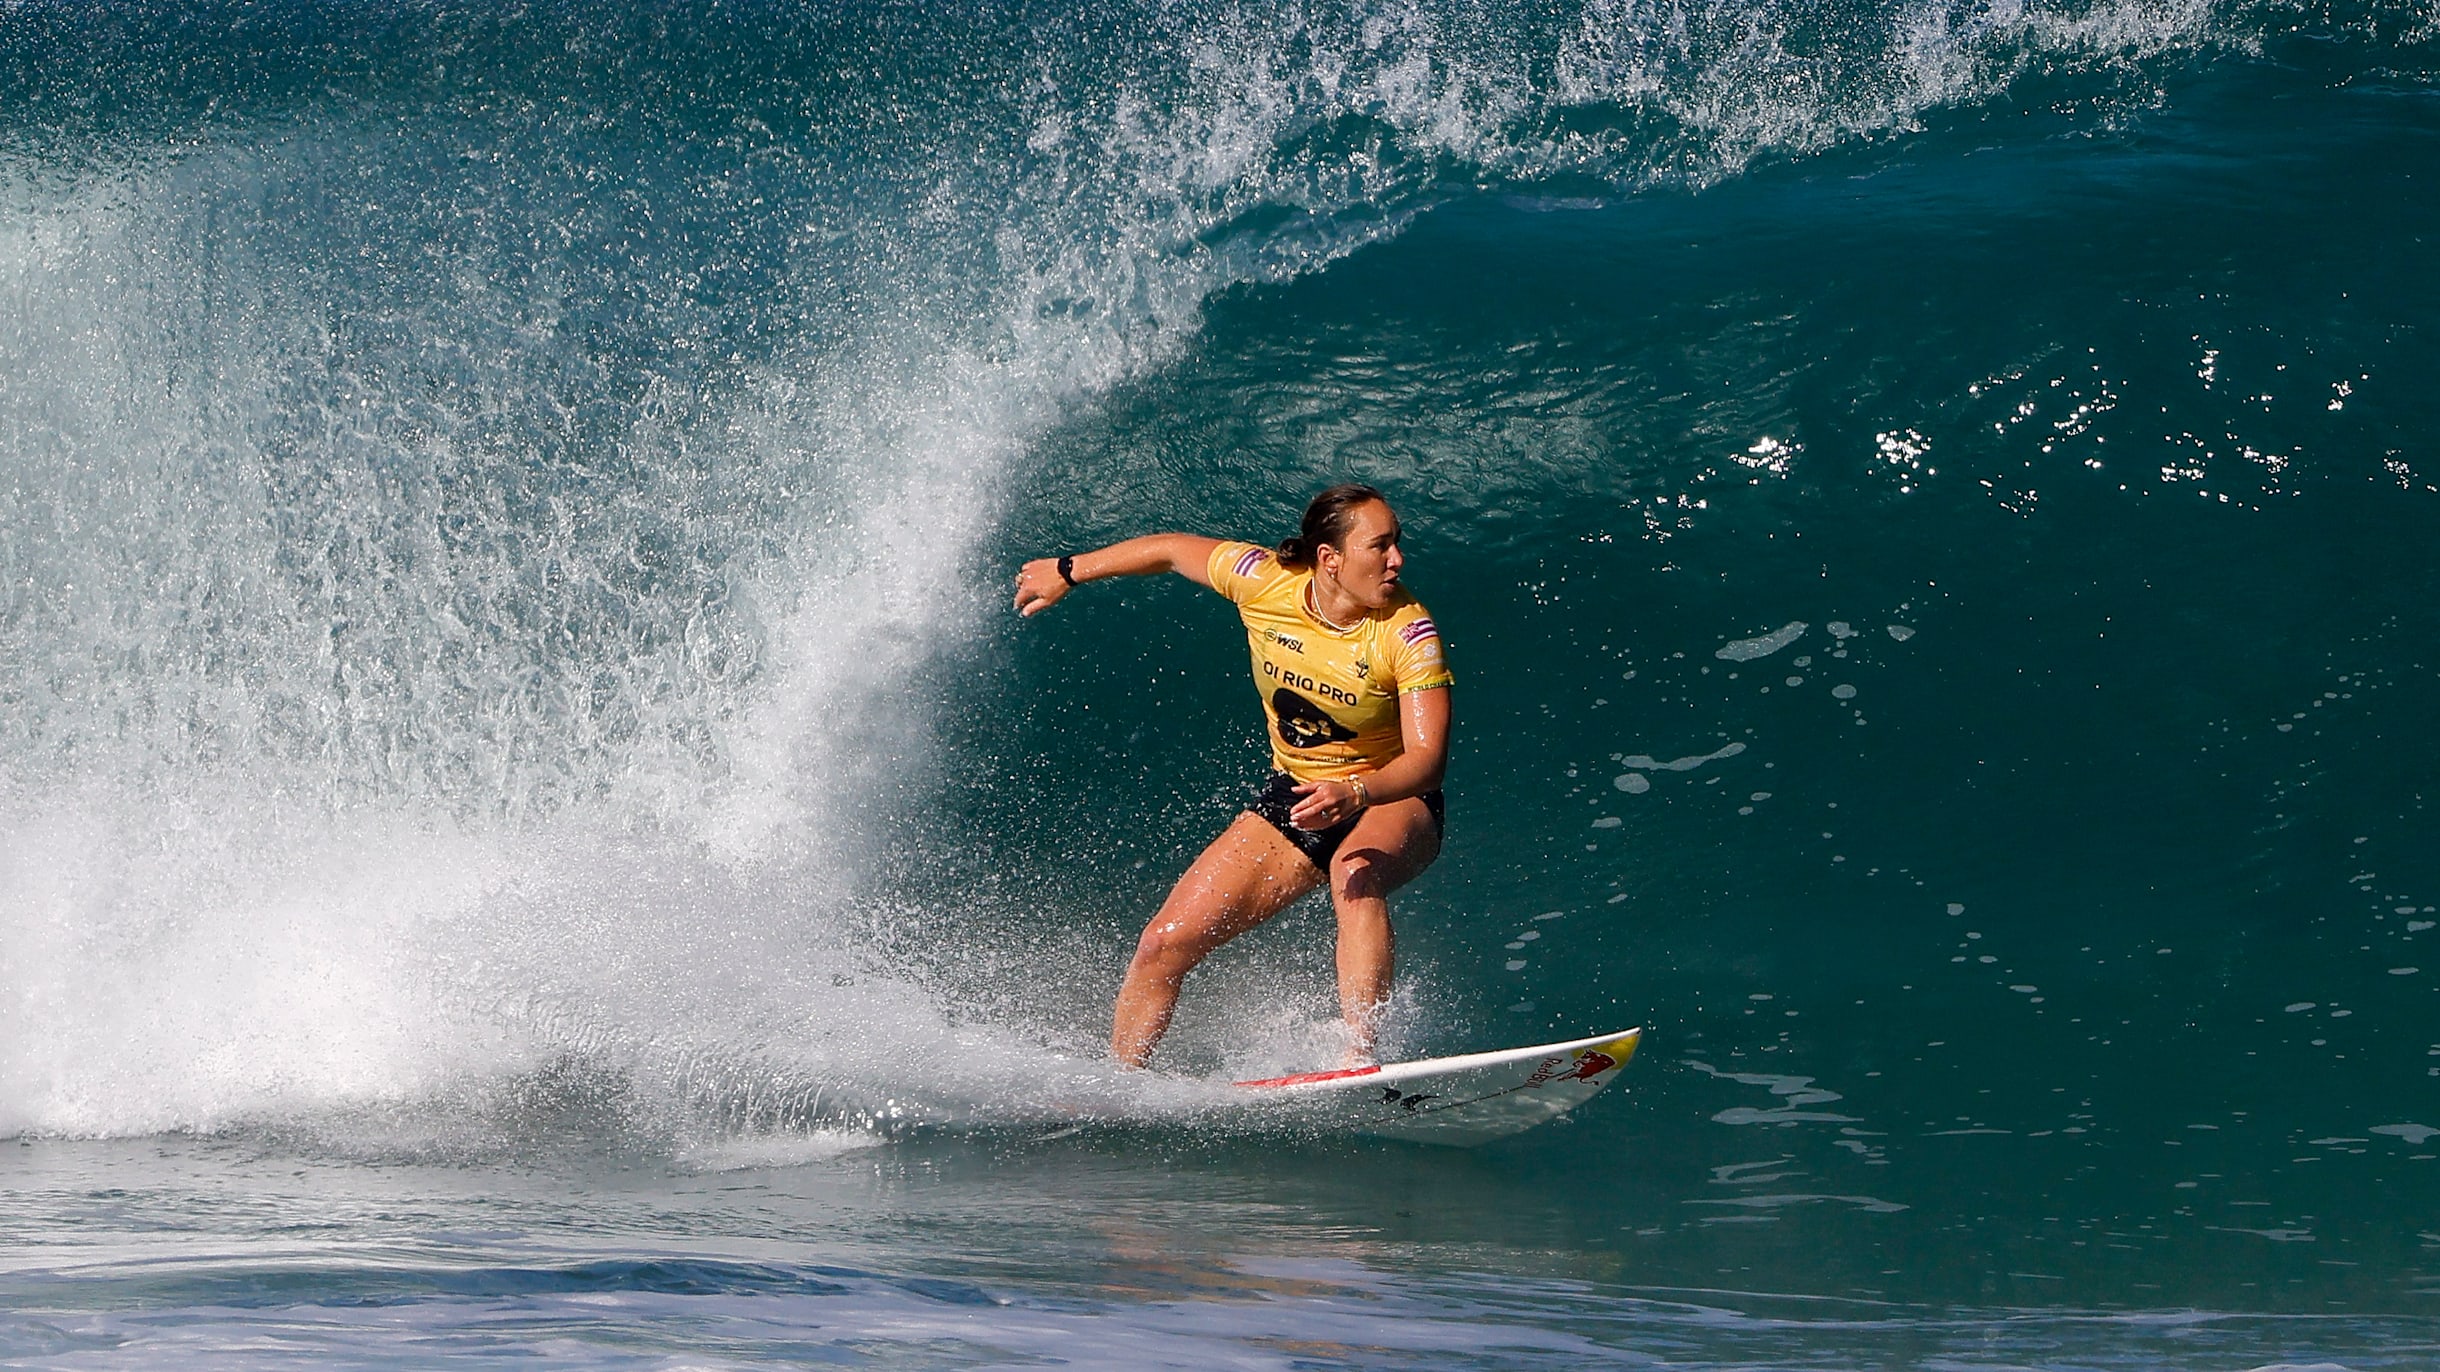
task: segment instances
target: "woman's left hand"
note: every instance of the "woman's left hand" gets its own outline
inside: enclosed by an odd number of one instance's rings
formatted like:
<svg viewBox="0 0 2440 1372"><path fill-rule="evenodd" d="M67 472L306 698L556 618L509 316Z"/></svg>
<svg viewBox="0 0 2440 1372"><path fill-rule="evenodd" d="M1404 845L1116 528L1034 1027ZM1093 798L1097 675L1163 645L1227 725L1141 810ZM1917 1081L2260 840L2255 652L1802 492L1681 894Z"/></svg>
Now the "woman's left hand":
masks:
<svg viewBox="0 0 2440 1372"><path fill-rule="evenodd" d="M1301 784L1292 789L1300 798L1290 811L1290 820L1300 828L1317 833L1354 819L1364 807L1355 788L1345 782L1322 781Z"/></svg>

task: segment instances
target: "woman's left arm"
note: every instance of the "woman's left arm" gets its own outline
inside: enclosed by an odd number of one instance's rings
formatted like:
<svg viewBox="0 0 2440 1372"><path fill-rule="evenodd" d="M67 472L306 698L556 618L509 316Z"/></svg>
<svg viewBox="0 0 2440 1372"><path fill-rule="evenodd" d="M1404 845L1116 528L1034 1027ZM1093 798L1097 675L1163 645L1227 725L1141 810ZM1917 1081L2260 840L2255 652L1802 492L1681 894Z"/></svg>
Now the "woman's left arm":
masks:
<svg viewBox="0 0 2440 1372"><path fill-rule="evenodd" d="M1369 801L1375 803L1423 795L1441 786L1448 756L1452 716L1449 686L1440 686L1403 693L1400 701L1401 755L1379 770L1364 777Z"/></svg>

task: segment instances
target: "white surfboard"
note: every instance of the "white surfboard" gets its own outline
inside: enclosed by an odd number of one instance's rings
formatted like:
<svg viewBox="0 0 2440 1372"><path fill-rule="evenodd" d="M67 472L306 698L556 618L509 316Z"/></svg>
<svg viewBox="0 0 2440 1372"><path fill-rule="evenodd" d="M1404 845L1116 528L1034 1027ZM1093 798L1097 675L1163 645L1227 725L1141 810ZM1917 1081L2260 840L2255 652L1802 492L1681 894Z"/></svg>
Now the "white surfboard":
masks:
<svg viewBox="0 0 2440 1372"><path fill-rule="evenodd" d="M1605 1088L1632 1056L1643 1032L1639 1028L1547 1045L1237 1082L1268 1110L1290 1112L1320 1125L1387 1137L1469 1147L1512 1135L1559 1117Z"/></svg>

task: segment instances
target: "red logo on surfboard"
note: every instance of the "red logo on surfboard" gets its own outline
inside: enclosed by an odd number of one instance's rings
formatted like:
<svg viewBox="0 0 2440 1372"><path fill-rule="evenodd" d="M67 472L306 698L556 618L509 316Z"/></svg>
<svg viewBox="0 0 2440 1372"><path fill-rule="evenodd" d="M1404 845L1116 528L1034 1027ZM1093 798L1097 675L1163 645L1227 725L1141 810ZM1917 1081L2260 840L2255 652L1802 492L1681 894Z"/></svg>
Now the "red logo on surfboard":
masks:
<svg viewBox="0 0 2440 1372"><path fill-rule="evenodd" d="M1597 1050L1579 1050L1575 1056L1573 1070L1562 1072L1561 1068L1566 1060L1558 1057L1544 1058L1524 1083L1524 1087L1536 1087L1553 1081L1590 1080L1618 1066L1618 1059Z"/></svg>
<svg viewBox="0 0 2440 1372"><path fill-rule="evenodd" d="M1596 1050L1586 1050L1578 1053L1576 1070L1564 1079L1589 1080L1618 1066L1617 1060L1609 1055Z"/></svg>

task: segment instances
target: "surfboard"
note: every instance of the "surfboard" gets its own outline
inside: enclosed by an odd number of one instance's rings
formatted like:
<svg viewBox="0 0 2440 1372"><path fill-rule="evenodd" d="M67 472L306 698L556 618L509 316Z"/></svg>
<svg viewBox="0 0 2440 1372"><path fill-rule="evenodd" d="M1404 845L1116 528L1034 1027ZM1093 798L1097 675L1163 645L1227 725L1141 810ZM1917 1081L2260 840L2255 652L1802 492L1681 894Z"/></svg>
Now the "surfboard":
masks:
<svg viewBox="0 0 2440 1372"><path fill-rule="evenodd" d="M1234 1082L1264 1108L1293 1113L1316 1124L1372 1135L1463 1147L1513 1135L1560 1117L1606 1087L1633 1056L1643 1031L1638 1028L1557 1043L1480 1053Z"/></svg>

